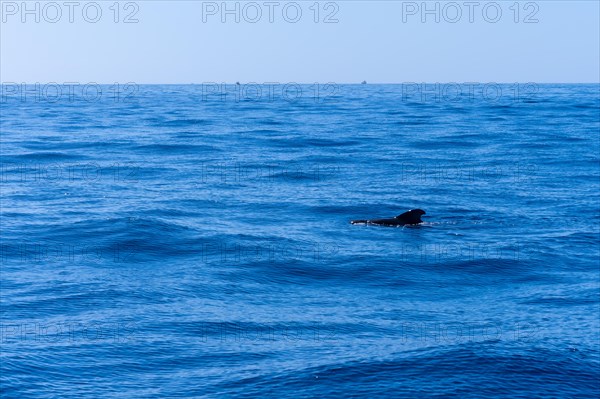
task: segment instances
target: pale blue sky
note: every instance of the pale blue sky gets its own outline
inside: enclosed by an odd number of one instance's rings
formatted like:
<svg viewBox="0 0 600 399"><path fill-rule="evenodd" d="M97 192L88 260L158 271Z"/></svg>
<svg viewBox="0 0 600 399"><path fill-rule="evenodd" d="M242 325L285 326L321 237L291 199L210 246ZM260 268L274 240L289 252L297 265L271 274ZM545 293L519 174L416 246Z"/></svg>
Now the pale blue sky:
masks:
<svg viewBox="0 0 600 399"><path fill-rule="evenodd" d="M272 24L268 19L268 7L258 0L263 16L256 24L245 21L242 13L237 24L232 14L224 24L219 15L208 15L204 23L202 10L210 2L192 1L136 1L138 23L115 23L111 1L96 1L102 7L102 15L98 23L85 22L82 15L83 0L74 11L74 23L69 23L68 7L61 6L62 16L58 22L49 24L41 13L39 24L34 21L35 15L26 15L26 23L22 22L21 2L2 2L2 23L0 31L0 78L2 82L134 82L138 83L267 82L321 82L354 83L366 80L371 83L440 82L598 82L600 71L599 1L538 1L524 9L528 1L517 2L520 8L519 23L514 23L514 1L497 1L503 13L497 23L485 21L483 7L488 6L488 18L495 18L495 8L486 1L479 1L470 23L465 1L457 1L464 15L456 24L445 20L442 8L449 2L439 2L441 20L437 24L431 14L423 24L419 9L415 15L408 15L414 5L421 8L422 2L382 1L337 1L336 23L321 22L334 8L323 9L327 1L319 2L321 23L314 23L313 1L297 1L303 12L298 23L287 22L282 15L283 6L292 2L278 1ZM536 9L537 23L523 23L525 17ZM456 10L448 6L445 19L454 18ZM131 6L126 10L121 9L119 21L135 9ZM55 10L47 7L47 19L55 19ZM248 18L254 18L254 9L246 8ZM294 17L293 7L289 5L288 16ZM428 2L428 7L434 8L436 2ZM94 18L92 7L87 15ZM27 2L32 9L36 2Z"/></svg>

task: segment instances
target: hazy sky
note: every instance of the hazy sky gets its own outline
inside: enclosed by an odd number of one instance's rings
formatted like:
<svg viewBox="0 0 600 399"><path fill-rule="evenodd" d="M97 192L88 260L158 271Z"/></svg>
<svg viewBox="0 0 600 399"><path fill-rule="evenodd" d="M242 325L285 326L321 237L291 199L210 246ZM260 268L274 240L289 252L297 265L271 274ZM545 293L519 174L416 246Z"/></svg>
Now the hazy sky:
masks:
<svg viewBox="0 0 600 399"><path fill-rule="evenodd" d="M459 1L455 2L357 1L258 1L254 2L148 1L120 2L116 8L113 1L27 2L27 13L19 1L1 1L0 57L0 81L5 82L191 83L214 82L322 82L353 83L365 80L371 83L438 82L598 82L600 78L599 1ZM233 12L223 14L224 7Z"/></svg>

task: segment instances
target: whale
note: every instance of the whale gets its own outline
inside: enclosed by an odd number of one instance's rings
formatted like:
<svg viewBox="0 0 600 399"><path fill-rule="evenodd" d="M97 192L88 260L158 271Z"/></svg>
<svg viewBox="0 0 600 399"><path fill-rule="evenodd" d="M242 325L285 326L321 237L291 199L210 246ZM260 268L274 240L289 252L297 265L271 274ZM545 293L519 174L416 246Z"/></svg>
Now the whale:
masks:
<svg viewBox="0 0 600 399"><path fill-rule="evenodd" d="M421 216L427 213L420 209L412 209L393 218L377 219L373 219L351 220L350 223L354 225L357 224L373 225L384 226L393 226L416 225L422 223Z"/></svg>

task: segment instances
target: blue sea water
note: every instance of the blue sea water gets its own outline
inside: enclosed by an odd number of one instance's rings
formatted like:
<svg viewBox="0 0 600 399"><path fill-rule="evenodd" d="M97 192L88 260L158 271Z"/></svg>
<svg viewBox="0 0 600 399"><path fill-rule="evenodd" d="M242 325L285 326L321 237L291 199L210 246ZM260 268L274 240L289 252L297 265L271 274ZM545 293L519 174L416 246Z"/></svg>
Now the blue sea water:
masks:
<svg viewBox="0 0 600 399"><path fill-rule="evenodd" d="M322 398L360 397L439 398L596 398L600 392L599 272L600 98L599 85L526 85L506 85L445 92L429 84L422 93L417 85L294 85L269 92L253 86L154 85L125 87L101 86L102 94L57 97L30 86L21 94L4 91L1 107L2 158L1 372L2 398L221 398L225 397ZM349 225L350 219L394 216L417 206L427 212L422 226L394 228Z"/></svg>

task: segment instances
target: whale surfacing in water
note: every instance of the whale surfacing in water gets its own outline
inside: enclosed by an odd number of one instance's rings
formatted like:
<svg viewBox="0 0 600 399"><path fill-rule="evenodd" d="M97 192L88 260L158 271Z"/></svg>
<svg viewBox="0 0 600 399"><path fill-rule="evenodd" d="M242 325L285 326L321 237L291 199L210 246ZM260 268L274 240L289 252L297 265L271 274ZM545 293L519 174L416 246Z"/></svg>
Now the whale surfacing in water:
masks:
<svg viewBox="0 0 600 399"><path fill-rule="evenodd" d="M349 223L356 224L376 225L383 226L393 226L416 225L422 223L421 216L422 215L426 214L426 212L420 209L413 209L404 213L393 218L382 219L362 220L353 220Z"/></svg>

